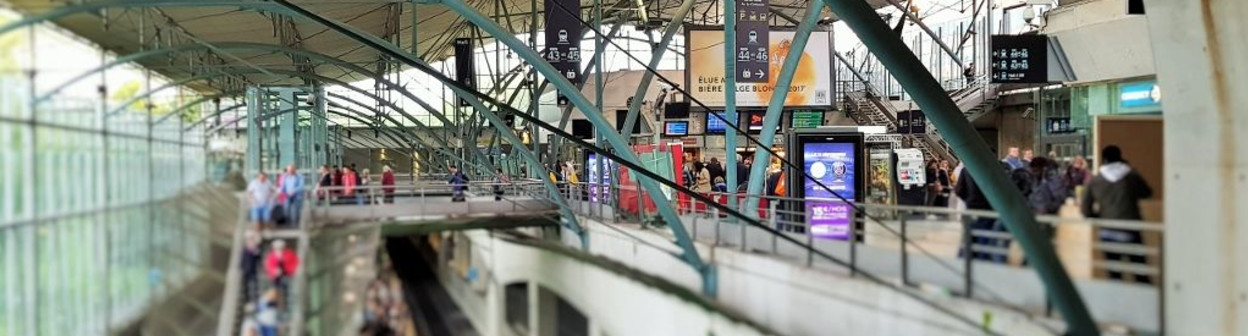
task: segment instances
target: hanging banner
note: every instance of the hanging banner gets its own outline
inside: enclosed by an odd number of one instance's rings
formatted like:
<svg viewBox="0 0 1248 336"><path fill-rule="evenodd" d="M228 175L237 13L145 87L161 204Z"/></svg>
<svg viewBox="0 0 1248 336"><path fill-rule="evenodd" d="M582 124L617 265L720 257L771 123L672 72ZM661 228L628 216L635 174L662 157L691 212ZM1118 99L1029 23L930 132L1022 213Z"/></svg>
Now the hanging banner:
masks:
<svg viewBox="0 0 1248 336"><path fill-rule="evenodd" d="M474 78L475 70L473 63L474 58L473 53L473 44L471 38L458 38L454 40L455 72L455 81L473 90L476 90ZM463 107L470 106L467 101L463 99L459 99L459 106Z"/></svg>
<svg viewBox="0 0 1248 336"><path fill-rule="evenodd" d="M711 107L724 107L725 80L724 73L725 59L722 27L690 26L687 30L686 55L687 59L686 84L691 97ZM785 107L828 107L832 106L833 69L831 51L831 34L825 31L816 31L811 34L795 73L785 101ZM765 81L750 83L743 81L739 70L737 75L736 102L738 107L767 107L774 91L778 75L767 75ZM791 45L795 31L768 31L767 74L778 74ZM745 37L747 44L738 43L740 47L748 44L748 33L738 35L738 39Z"/></svg>
<svg viewBox="0 0 1248 336"><path fill-rule="evenodd" d="M736 56L736 82L741 83L767 83L770 76L770 53L768 49L770 38L770 27L767 20L769 12L768 0L732 0L736 2L736 14L735 39L737 51Z"/></svg>
<svg viewBox="0 0 1248 336"><path fill-rule="evenodd" d="M581 67L581 52L580 48L582 27L580 21L581 5L579 0L545 0L545 30L546 60L566 79L574 85L582 83L580 75ZM557 100L560 106L567 105L568 101L561 92Z"/></svg>

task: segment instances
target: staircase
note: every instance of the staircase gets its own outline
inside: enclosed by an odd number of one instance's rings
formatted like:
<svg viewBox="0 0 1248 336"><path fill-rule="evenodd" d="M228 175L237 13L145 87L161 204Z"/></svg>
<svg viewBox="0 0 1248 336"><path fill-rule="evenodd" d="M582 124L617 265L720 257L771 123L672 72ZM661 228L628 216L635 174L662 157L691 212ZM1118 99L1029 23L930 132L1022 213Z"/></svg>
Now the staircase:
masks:
<svg viewBox="0 0 1248 336"><path fill-rule="evenodd" d="M865 90L846 92L843 104L849 116L857 123L864 126L886 126L889 132L896 132L898 126L896 118L897 113L890 104L885 101L878 95ZM959 108L969 120L973 121L992 111L996 105L997 97L994 86L985 87L973 84L966 88L950 92L951 97ZM928 126L927 133L919 134L906 134L906 138L912 147L921 150L927 158L936 158L950 160L954 159L953 150L934 127Z"/></svg>

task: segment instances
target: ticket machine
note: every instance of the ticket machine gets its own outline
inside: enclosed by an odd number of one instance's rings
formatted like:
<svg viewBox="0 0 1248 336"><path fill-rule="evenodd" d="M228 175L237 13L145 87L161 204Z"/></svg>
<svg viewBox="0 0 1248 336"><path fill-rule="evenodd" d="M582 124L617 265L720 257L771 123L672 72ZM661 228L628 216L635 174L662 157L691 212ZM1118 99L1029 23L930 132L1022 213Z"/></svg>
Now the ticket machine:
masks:
<svg viewBox="0 0 1248 336"><path fill-rule="evenodd" d="M923 154L920 150L911 148L894 150L895 172L895 180L897 188L897 204L902 205L916 205L920 206L924 204L926 193L924 188L927 183L924 158Z"/></svg>

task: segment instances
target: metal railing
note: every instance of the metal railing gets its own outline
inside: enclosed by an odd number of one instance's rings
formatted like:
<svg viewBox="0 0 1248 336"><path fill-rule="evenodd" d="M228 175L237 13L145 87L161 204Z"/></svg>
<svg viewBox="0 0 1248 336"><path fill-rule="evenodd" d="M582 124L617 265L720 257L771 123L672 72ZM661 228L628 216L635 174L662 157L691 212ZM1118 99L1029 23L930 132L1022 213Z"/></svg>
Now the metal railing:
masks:
<svg viewBox="0 0 1248 336"><path fill-rule="evenodd" d="M824 225L810 225L811 219L820 220L807 205L844 203L830 199L810 198L760 197L759 208L739 210L746 215L752 216L813 248L807 249L790 244L766 231L738 223L735 219L704 203L677 196L671 203L682 215L682 223L697 241L711 245L773 255L800 262L807 267L846 272L852 276L862 271L892 279L906 286L941 289L956 295L1010 308L1034 316L1052 317L1047 295L1022 254L994 212L943 208L856 203L847 205L855 209L841 225L843 236L828 238L809 232L826 232ZM1160 223L1063 217L1044 215L1036 218L1053 236L1053 242L1066 268L1076 279L1081 291L1103 290L1124 295L1150 306L1137 312L1122 312L1116 302L1088 301L1091 310L1104 321L1123 324L1139 330L1160 330L1162 289L1158 286L1164 270L1161 247L1164 232ZM582 183L570 186L570 203L578 215L604 219L618 219L619 209L610 205L612 200L596 201L589 197L591 188L608 188L617 196L620 190L607 186ZM712 192L704 194L724 205L735 201L740 209L745 205L745 195ZM831 263L818 256L818 251L834 256L844 263Z"/></svg>

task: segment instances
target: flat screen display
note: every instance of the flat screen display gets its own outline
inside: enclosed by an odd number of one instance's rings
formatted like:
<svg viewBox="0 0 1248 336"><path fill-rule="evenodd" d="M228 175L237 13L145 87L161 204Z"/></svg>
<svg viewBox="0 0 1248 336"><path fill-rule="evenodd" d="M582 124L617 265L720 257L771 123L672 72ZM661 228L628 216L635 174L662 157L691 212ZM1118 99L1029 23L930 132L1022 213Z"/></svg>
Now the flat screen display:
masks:
<svg viewBox="0 0 1248 336"><path fill-rule="evenodd" d="M728 119L723 111L707 112L706 128L705 132L709 134L722 134L726 132ZM738 112L738 116L742 115Z"/></svg>
<svg viewBox="0 0 1248 336"><path fill-rule="evenodd" d="M665 123L664 128L664 134L670 136L683 136L688 134L688 121L670 121Z"/></svg>
<svg viewBox="0 0 1248 336"><path fill-rule="evenodd" d="M806 179L803 185L804 196L808 199L813 198L856 200L857 185L859 176L857 176L856 147L855 143L841 142L816 142L802 144L803 165L806 173L829 188L824 189L811 179ZM850 239L853 226L853 208L851 204L841 201L824 201L807 201L806 206L809 214L810 232L815 237L845 240Z"/></svg>
<svg viewBox="0 0 1248 336"><path fill-rule="evenodd" d="M748 112L748 130L755 133L760 131L763 129L764 119L766 112L764 111L759 111L755 112ZM781 131L780 123L779 125L778 123L776 129L777 133Z"/></svg>

